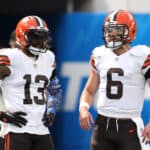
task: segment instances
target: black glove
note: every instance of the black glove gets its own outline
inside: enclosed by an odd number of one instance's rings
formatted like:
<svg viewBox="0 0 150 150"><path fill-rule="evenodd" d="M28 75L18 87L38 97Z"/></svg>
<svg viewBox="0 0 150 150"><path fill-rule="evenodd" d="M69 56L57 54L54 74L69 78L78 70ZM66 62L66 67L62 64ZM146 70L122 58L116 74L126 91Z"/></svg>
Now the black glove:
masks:
<svg viewBox="0 0 150 150"><path fill-rule="evenodd" d="M53 123L55 118L55 114L51 113L46 114L46 112L43 116L42 120L44 125L47 127L51 126Z"/></svg>
<svg viewBox="0 0 150 150"><path fill-rule="evenodd" d="M0 112L0 120L6 123L10 123L21 128L21 127L26 125L27 121L23 116L24 116L28 115L24 112L18 111L20 112L8 113L4 112Z"/></svg>

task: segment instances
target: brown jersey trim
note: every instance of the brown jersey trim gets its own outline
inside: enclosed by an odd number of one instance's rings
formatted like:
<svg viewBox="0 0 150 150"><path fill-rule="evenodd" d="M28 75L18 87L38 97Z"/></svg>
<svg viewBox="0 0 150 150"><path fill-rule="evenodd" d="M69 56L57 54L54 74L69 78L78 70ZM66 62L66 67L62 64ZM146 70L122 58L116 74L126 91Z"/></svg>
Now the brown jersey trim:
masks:
<svg viewBox="0 0 150 150"><path fill-rule="evenodd" d="M96 70L97 70L95 63L94 56L91 56L90 63L92 67Z"/></svg>
<svg viewBox="0 0 150 150"><path fill-rule="evenodd" d="M148 66L150 65L150 55L148 55L143 65L142 64L142 69L144 69Z"/></svg>
<svg viewBox="0 0 150 150"><path fill-rule="evenodd" d="M8 133L5 137L5 146L4 150L10 150L10 134Z"/></svg>
<svg viewBox="0 0 150 150"><path fill-rule="evenodd" d="M10 65L10 61L9 57L4 55L0 55L0 65Z"/></svg>

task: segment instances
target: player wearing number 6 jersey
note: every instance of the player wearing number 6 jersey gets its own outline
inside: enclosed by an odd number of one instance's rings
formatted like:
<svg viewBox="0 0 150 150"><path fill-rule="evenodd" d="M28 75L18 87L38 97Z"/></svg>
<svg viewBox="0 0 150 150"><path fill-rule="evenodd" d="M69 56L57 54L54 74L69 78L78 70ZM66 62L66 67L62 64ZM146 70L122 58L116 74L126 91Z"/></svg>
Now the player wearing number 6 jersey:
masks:
<svg viewBox="0 0 150 150"><path fill-rule="evenodd" d="M150 85L150 49L145 46L138 46L130 47L130 43L134 40L136 33L136 23L134 17L128 11L124 10L118 10L110 13L106 18L104 24L103 30L104 36L105 46L98 47L94 49L90 60L91 68L90 75L86 85L82 93L80 100L80 104L79 108L80 114L80 125L83 129L88 130L91 128L91 123L94 123L94 127L92 136L91 141L91 150L148 150L150 147L146 145L150 140L150 123L144 128L143 122L141 118L141 113L143 105L144 97L144 89L146 80ZM89 108L93 102L94 96L97 91L98 96L97 105L97 113L98 113L95 123L92 116L93 115L89 112Z"/></svg>
<svg viewBox="0 0 150 150"><path fill-rule="evenodd" d="M3 121L1 131L5 138L5 148L8 150L46 150L54 150L52 139L47 128L48 124L46 123L47 117L45 112L46 108L46 100L47 88L54 69L55 69L55 57L53 53L49 49L49 43L50 37L49 30L44 20L37 16L27 16L20 20L17 25L16 30L16 34L17 48L11 49L7 49L0 52L0 78L2 81L1 86L6 108L6 112L0 112L0 120Z"/></svg>

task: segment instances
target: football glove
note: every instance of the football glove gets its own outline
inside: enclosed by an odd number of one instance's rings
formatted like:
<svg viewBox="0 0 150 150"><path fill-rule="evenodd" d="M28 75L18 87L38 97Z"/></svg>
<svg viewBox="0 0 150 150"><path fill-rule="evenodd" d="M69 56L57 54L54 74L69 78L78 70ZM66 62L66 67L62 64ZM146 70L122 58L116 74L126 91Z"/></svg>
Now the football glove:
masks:
<svg viewBox="0 0 150 150"><path fill-rule="evenodd" d="M47 113L49 114L45 113L43 116L42 120L44 125L47 127L53 126L52 125L55 119L55 114L51 113Z"/></svg>
<svg viewBox="0 0 150 150"><path fill-rule="evenodd" d="M24 116L28 115L24 112L18 111L20 112L8 113L4 112L0 112L0 120L6 123L10 123L16 126L21 128L21 127L26 125L27 121L23 116Z"/></svg>

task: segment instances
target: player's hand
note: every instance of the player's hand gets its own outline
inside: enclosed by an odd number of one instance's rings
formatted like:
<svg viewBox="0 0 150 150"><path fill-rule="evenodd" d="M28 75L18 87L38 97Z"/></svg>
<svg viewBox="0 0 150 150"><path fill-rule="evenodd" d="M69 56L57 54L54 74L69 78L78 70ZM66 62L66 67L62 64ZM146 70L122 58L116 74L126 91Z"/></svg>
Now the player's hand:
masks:
<svg viewBox="0 0 150 150"><path fill-rule="evenodd" d="M144 142L146 144L150 144L150 122L149 122L144 129L142 135L143 139L142 142Z"/></svg>
<svg viewBox="0 0 150 150"><path fill-rule="evenodd" d="M21 127L26 125L27 121L24 117L24 116L28 115L24 112L19 111L19 112L10 113L2 112L0 114L0 120L6 123L10 123L16 126L21 128Z"/></svg>
<svg viewBox="0 0 150 150"><path fill-rule="evenodd" d="M52 126L53 123L55 119L55 114L53 113L49 113L47 114L45 113L42 119L43 123L46 127Z"/></svg>
<svg viewBox="0 0 150 150"><path fill-rule="evenodd" d="M91 128L91 124L94 124L94 120L91 114L86 107L82 107L80 110L80 115L79 120L81 128L82 128L87 131L88 130Z"/></svg>

